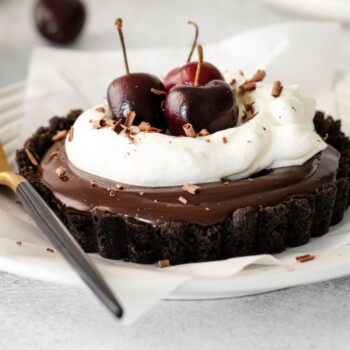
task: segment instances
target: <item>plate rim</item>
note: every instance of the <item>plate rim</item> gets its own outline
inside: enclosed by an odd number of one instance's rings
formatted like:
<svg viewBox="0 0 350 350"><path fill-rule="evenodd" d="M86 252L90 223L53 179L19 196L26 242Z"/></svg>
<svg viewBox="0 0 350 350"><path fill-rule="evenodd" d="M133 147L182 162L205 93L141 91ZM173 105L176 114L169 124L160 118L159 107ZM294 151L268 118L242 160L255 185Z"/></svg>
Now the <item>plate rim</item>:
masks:
<svg viewBox="0 0 350 350"><path fill-rule="evenodd" d="M288 271L287 267L277 266L264 266L264 270L275 270L276 275L269 279L269 284L266 284L266 277L261 274L251 276L244 270L230 277L220 278L192 278L186 281L163 299L172 300L189 300L216 299L238 297L264 293L306 284L317 283L326 281L350 275L350 244L346 248L342 259L338 259L332 260L328 266L318 265L317 260L309 262L306 269L300 268ZM21 81L0 88L0 101L14 93L25 90L26 81ZM19 273L9 269L1 271L28 278L67 285L75 284L67 281L36 277L29 273ZM265 287L256 288L257 282L260 282L264 279ZM348 259L343 258L346 255Z"/></svg>

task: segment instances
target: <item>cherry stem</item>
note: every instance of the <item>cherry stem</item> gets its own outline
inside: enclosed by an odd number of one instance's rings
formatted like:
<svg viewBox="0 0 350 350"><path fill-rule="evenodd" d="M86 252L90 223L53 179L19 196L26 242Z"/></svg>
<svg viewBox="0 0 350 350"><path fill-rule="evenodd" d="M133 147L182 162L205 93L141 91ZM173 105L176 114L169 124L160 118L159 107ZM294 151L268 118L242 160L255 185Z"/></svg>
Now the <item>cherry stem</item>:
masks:
<svg viewBox="0 0 350 350"><path fill-rule="evenodd" d="M119 36L122 48L123 53L124 63L126 74L129 74L130 72L127 57L126 51L125 42L122 29L122 20L121 18L117 18L115 22L115 25L118 31Z"/></svg>
<svg viewBox="0 0 350 350"><path fill-rule="evenodd" d="M197 44L197 41L199 32L199 28L196 22L189 20L187 23L194 26L195 28L195 37L192 45L191 50L188 57L187 62L188 64L191 60L191 58L193 54L195 48Z"/></svg>
<svg viewBox="0 0 350 350"><path fill-rule="evenodd" d="M194 86L197 87L200 85L199 83L201 68L203 61L203 49L201 45L198 45L197 48L198 60L196 72L194 83Z"/></svg>

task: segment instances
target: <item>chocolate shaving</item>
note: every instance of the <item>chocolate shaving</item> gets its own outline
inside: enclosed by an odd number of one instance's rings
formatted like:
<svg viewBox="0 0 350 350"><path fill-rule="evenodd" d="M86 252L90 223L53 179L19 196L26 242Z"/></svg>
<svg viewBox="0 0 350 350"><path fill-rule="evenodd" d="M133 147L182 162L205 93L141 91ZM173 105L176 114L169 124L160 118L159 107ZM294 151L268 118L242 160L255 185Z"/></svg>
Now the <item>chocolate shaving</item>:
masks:
<svg viewBox="0 0 350 350"><path fill-rule="evenodd" d="M21 246L22 245L22 241L18 240L16 241L16 245Z"/></svg>
<svg viewBox="0 0 350 350"><path fill-rule="evenodd" d="M118 134L123 130L122 123L122 119L119 119L115 124L113 128L114 129L112 130Z"/></svg>
<svg viewBox="0 0 350 350"><path fill-rule="evenodd" d="M189 193L194 194L198 193L200 189L200 187L196 185L188 183L184 185L183 186L183 190Z"/></svg>
<svg viewBox="0 0 350 350"><path fill-rule="evenodd" d="M170 261L169 259L165 259L163 260L159 260L157 263L157 267L160 268L165 268L170 266Z"/></svg>
<svg viewBox="0 0 350 350"><path fill-rule="evenodd" d="M110 127L113 127L114 126L116 122L114 120L110 119L106 121L106 125Z"/></svg>
<svg viewBox="0 0 350 350"><path fill-rule="evenodd" d="M224 144L227 144L228 142L227 138L225 137L222 138Z"/></svg>
<svg viewBox="0 0 350 350"><path fill-rule="evenodd" d="M48 163L55 157L57 157L59 153L58 151L55 151L51 152L51 153L47 162Z"/></svg>
<svg viewBox="0 0 350 350"><path fill-rule="evenodd" d="M48 247L47 249L46 247L46 251L52 253L54 253L54 249Z"/></svg>
<svg viewBox="0 0 350 350"><path fill-rule="evenodd" d="M244 90L247 91L251 91L255 89L256 89L256 82L254 81L250 81L252 82L246 82L243 86Z"/></svg>
<svg viewBox="0 0 350 350"><path fill-rule="evenodd" d="M66 169L62 167L58 167L55 171L55 172L59 178L64 178L66 174Z"/></svg>
<svg viewBox="0 0 350 350"><path fill-rule="evenodd" d="M32 165L37 166L38 166L38 162L34 156L29 150L30 149L25 148L25 151L28 158L32 164Z"/></svg>
<svg viewBox="0 0 350 350"><path fill-rule="evenodd" d="M147 130L148 133L159 133L163 130L153 127L149 127Z"/></svg>
<svg viewBox="0 0 350 350"><path fill-rule="evenodd" d="M68 140L70 143L73 139L74 133L74 129L75 128L71 127L68 133Z"/></svg>
<svg viewBox="0 0 350 350"><path fill-rule="evenodd" d="M199 137L204 136L208 136L210 134L206 129L202 129L197 135Z"/></svg>
<svg viewBox="0 0 350 350"><path fill-rule="evenodd" d="M111 189L109 193L110 198L111 197L115 197L116 195L117 190L115 189Z"/></svg>
<svg viewBox="0 0 350 350"><path fill-rule="evenodd" d="M181 203L186 205L188 202L188 200L181 196L178 198L178 201L182 202Z"/></svg>
<svg viewBox="0 0 350 350"><path fill-rule="evenodd" d="M108 211L104 208L100 206L96 206L92 209L95 211L102 212L106 212Z"/></svg>
<svg viewBox="0 0 350 350"><path fill-rule="evenodd" d="M93 120L92 123L92 127L95 129L99 129L105 126L106 126L106 121L103 119L99 119L101 120Z"/></svg>
<svg viewBox="0 0 350 350"><path fill-rule="evenodd" d="M94 110L101 113L105 113L106 112L104 107L100 106L101 107L98 107Z"/></svg>
<svg viewBox="0 0 350 350"><path fill-rule="evenodd" d="M197 136L197 135L194 129L190 123L188 123L184 125L183 124L183 128L187 137L189 137L196 138Z"/></svg>
<svg viewBox="0 0 350 350"><path fill-rule="evenodd" d="M242 119L242 123L245 123L252 119L256 116L257 116L259 112L257 112L251 115L252 116L246 117L243 121L243 117Z"/></svg>
<svg viewBox="0 0 350 350"><path fill-rule="evenodd" d="M153 88L151 88L151 92L157 95L165 95L168 93L165 91Z"/></svg>
<svg viewBox="0 0 350 350"><path fill-rule="evenodd" d="M250 82L258 82L262 81L265 77L266 76L266 72L263 70L256 70L258 71L254 74L252 78L247 81Z"/></svg>
<svg viewBox="0 0 350 350"><path fill-rule="evenodd" d="M54 142L55 142L60 140L64 138L67 134L67 130L59 130L61 131L57 131L55 135L50 139Z"/></svg>
<svg viewBox="0 0 350 350"><path fill-rule="evenodd" d="M313 260L316 257L313 255L308 254L301 256L297 256L296 259L296 261L301 263Z"/></svg>
<svg viewBox="0 0 350 350"><path fill-rule="evenodd" d="M116 184L116 186L115 187L119 190L124 190L124 186L121 184Z"/></svg>
<svg viewBox="0 0 350 350"><path fill-rule="evenodd" d="M136 116L136 113L134 111L130 111L127 116L125 120L124 125L128 128L130 128L133 124L133 122Z"/></svg>
<svg viewBox="0 0 350 350"><path fill-rule="evenodd" d="M243 96L246 92L246 91L243 86L242 84L239 88L238 92L237 93L238 96Z"/></svg>
<svg viewBox="0 0 350 350"><path fill-rule="evenodd" d="M141 132L147 132L147 130L151 127L150 123L144 122L144 121L140 123L139 126L138 126Z"/></svg>
<svg viewBox="0 0 350 350"><path fill-rule="evenodd" d="M246 112L249 112L254 113L254 105L255 101L248 103L244 103L244 105Z"/></svg>
<svg viewBox="0 0 350 350"><path fill-rule="evenodd" d="M283 87L280 81L275 81L273 85L271 95L274 97L279 97L283 88Z"/></svg>
<svg viewBox="0 0 350 350"><path fill-rule="evenodd" d="M93 179L90 181L90 183L92 187L96 187L97 183L97 181Z"/></svg>

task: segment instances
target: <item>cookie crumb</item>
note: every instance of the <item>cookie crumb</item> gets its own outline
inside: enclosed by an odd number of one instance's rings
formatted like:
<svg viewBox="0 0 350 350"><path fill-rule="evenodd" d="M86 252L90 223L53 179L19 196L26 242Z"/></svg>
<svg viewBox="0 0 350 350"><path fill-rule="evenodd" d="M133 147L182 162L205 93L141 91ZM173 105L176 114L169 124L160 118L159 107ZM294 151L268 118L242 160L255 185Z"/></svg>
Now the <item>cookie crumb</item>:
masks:
<svg viewBox="0 0 350 350"><path fill-rule="evenodd" d="M46 247L46 251L52 253L54 253L54 249L48 247L47 249Z"/></svg>
<svg viewBox="0 0 350 350"><path fill-rule="evenodd" d="M22 245L22 241L18 240L16 241L16 245L21 246Z"/></svg>

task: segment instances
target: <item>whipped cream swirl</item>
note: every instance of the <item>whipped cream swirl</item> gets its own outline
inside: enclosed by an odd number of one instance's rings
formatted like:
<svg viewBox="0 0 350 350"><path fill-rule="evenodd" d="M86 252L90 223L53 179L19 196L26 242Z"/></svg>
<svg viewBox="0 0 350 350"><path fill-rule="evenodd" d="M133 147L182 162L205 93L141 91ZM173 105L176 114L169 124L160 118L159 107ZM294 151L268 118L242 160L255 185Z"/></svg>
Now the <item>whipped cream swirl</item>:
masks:
<svg viewBox="0 0 350 350"><path fill-rule="evenodd" d="M264 169L300 165L325 148L326 144L314 131L313 119L315 111L315 102L312 98L300 96L298 86L283 87L281 95L276 98L271 96L272 84L258 83L256 89L237 97L240 110L240 118L238 126L203 137L192 138L188 137L176 137L164 134L140 132L137 126L132 128L135 133L132 143L123 130L119 135L108 127L97 129L93 128L91 120L99 120L105 117L104 113L97 111L95 107L84 112L74 123L74 137L72 142L66 141L66 150L69 161L77 168L91 174L117 182L140 186L159 187L182 185L186 183L208 183L225 179L234 180L246 178ZM253 101L255 117L244 123L247 106ZM237 84L245 78L235 76ZM229 81L234 77L230 76Z"/></svg>

